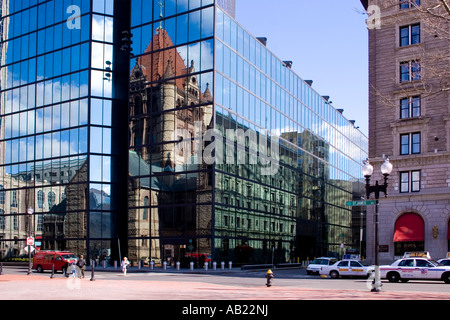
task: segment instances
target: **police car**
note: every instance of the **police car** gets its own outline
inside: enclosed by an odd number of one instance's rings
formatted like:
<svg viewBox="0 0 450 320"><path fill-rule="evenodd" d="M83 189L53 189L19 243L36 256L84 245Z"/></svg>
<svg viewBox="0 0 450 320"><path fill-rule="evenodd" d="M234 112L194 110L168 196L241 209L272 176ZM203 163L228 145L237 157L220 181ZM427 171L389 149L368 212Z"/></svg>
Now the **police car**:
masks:
<svg viewBox="0 0 450 320"><path fill-rule="evenodd" d="M345 259L340 261L339 261L334 264L330 266L322 266L319 272L320 276L328 276L331 278L335 279L341 276L346 277L344 276L363 277L369 277L374 271L374 266L369 266L358 260Z"/></svg>
<svg viewBox="0 0 450 320"><path fill-rule="evenodd" d="M437 262L438 262L446 266L450 266L450 252L448 252L446 258L438 260Z"/></svg>
<svg viewBox="0 0 450 320"><path fill-rule="evenodd" d="M421 280L441 280L450 285L450 266L445 266L435 261L431 260L429 254L425 252L424 254L414 253L405 253L404 257L397 260L388 266L380 266L380 277L387 279L391 282L406 282L412 279Z"/></svg>

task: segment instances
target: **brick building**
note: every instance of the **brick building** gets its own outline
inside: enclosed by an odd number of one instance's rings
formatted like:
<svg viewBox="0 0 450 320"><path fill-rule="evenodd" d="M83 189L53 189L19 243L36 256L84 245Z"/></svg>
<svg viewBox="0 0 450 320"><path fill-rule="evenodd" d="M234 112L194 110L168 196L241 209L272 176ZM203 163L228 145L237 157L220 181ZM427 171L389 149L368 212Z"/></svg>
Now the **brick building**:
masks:
<svg viewBox="0 0 450 320"><path fill-rule="evenodd" d="M433 259L443 258L449 250L450 186L450 126L449 119L450 95L448 89L450 43L448 33L448 23L450 15L445 9L440 1L428 0L400 1L396 0L384 1L361 1L369 14L368 24L369 34L369 159L374 167L373 183L377 180L382 181L380 166L387 156L395 167L389 178L388 197L380 199L379 216L379 263L390 262L407 251L428 251ZM373 224L368 223L367 238L367 257L373 260L374 248L374 235ZM372 221L373 209L368 208L368 221Z"/></svg>

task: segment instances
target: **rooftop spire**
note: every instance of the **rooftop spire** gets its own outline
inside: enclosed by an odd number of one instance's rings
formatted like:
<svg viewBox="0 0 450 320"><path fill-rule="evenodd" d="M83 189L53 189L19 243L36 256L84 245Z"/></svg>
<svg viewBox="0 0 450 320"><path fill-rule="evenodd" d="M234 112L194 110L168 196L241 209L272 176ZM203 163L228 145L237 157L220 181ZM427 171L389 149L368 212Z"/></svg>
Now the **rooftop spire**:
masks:
<svg viewBox="0 0 450 320"><path fill-rule="evenodd" d="M158 5L160 8L160 13L159 18L161 19L165 18L164 17L163 12L164 3L162 2L166 0L160 0L158 4ZM160 22L159 29L162 29L162 20Z"/></svg>

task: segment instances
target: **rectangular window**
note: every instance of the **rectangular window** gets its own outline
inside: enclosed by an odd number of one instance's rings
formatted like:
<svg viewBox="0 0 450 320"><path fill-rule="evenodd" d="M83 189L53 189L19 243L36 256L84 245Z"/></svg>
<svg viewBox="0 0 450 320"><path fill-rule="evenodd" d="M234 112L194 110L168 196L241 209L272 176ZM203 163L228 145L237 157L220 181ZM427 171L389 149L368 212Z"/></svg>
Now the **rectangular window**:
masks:
<svg viewBox="0 0 450 320"><path fill-rule="evenodd" d="M419 192L420 190L420 181L421 177L420 170L414 170L416 171L412 171L400 172L400 191L401 193L414 192Z"/></svg>
<svg viewBox="0 0 450 320"><path fill-rule="evenodd" d="M413 24L415 25L403 26L405 27L400 27L400 47L402 47L420 43L420 24Z"/></svg>
<svg viewBox="0 0 450 320"><path fill-rule="evenodd" d="M399 0L400 5L400 9L402 10L412 8L416 6L420 6L420 0Z"/></svg>
<svg viewBox="0 0 450 320"><path fill-rule="evenodd" d="M419 117L421 114L421 100L420 96L413 96L415 97L410 97L401 99L400 102L400 118L403 119L413 117Z"/></svg>
<svg viewBox="0 0 450 320"><path fill-rule="evenodd" d="M420 132L416 133L400 134L400 154L402 155L415 154L419 154L421 151L421 136Z"/></svg>
<svg viewBox="0 0 450 320"><path fill-rule="evenodd" d="M404 62L400 62L400 83L402 83L412 81L420 80L421 78L420 72L421 70L420 62L416 61L408 61Z"/></svg>

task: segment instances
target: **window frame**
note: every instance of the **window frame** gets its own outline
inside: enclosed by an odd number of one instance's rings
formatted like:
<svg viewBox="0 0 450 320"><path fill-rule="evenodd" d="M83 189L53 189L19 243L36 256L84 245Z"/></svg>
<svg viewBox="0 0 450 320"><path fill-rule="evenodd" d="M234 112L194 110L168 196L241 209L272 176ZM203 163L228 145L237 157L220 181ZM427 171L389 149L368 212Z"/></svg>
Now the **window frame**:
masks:
<svg viewBox="0 0 450 320"><path fill-rule="evenodd" d="M421 190L421 170L412 170L408 171L403 171L399 172L399 192L401 193L420 192Z"/></svg>
<svg viewBox="0 0 450 320"><path fill-rule="evenodd" d="M399 79L401 84L410 82L415 81L420 81L421 79L421 65L420 61L416 60L407 60L409 61L404 61L400 62L399 67Z"/></svg>
<svg viewBox="0 0 450 320"><path fill-rule="evenodd" d="M421 43L421 32L420 23L416 23L414 24L403 26L401 26L399 32L399 47L404 47ZM406 31L406 35L404 35L404 31Z"/></svg>
<svg viewBox="0 0 450 320"><path fill-rule="evenodd" d="M413 133L408 133L400 134L400 155L405 155L420 154L421 152L421 132L411 132ZM403 150L406 145L407 149L407 152L403 152ZM415 142L415 137L418 137L418 142ZM407 138L407 139L406 143L403 142L405 137ZM415 152L415 147L417 148L418 146L418 151L416 150Z"/></svg>
<svg viewBox="0 0 450 320"><path fill-rule="evenodd" d="M399 10L408 10L406 9L414 8L416 4L416 6L420 6L420 0L399 0ZM414 1L414 5L413 3Z"/></svg>
<svg viewBox="0 0 450 320"><path fill-rule="evenodd" d="M400 119L406 119L410 118L419 117L421 116L421 96L411 96L400 99ZM403 114L407 113L407 115Z"/></svg>

